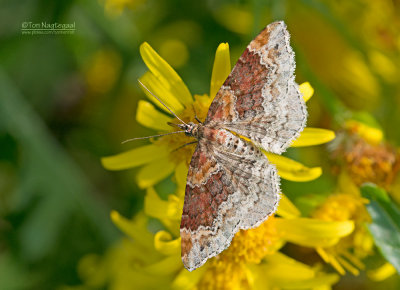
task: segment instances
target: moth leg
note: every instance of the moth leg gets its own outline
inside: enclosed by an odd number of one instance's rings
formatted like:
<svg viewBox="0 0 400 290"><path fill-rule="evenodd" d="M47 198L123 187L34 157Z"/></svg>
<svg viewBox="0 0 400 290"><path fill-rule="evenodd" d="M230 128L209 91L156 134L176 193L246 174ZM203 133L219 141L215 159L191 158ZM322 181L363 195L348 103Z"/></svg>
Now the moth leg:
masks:
<svg viewBox="0 0 400 290"><path fill-rule="evenodd" d="M179 150L180 149L181 149L187 146L188 145L194 144L199 142L196 140L197 141L193 141L182 145L172 151L171 152L171 153Z"/></svg>
<svg viewBox="0 0 400 290"><path fill-rule="evenodd" d="M196 116L195 117L196 121L197 121L202 124L204 124L200 121L202 120L198 120L200 119Z"/></svg>
<svg viewBox="0 0 400 290"><path fill-rule="evenodd" d="M195 116L195 120L200 123L203 124L203 123L198 117L195 109L193 105L192 106Z"/></svg>

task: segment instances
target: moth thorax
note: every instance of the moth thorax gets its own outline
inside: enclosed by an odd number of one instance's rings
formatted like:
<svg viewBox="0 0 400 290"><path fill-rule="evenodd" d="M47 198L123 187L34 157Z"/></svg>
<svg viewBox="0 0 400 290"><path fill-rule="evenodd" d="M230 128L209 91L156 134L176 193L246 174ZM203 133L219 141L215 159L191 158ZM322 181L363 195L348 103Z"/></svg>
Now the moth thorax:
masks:
<svg viewBox="0 0 400 290"><path fill-rule="evenodd" d="M193 138L199 139L200 135L200 127L203 125L199 124L195 124L191 122L186 126L185 130L185 134L188 136L195 137Z"/></svg>

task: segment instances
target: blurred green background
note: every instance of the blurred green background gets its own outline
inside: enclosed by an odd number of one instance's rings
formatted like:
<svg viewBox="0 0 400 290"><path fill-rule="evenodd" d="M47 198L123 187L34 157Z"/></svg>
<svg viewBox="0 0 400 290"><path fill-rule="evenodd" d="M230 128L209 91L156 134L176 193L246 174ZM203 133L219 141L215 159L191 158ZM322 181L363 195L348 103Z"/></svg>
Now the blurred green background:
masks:
<svg viewBox="0 0 400 290"><path fill-rule="evenodd" d="M214 54L219 42L229 42L233 64L251 39L266 25L275 20L285 20L292 35L292 44L296 53L298 83L309 81L316 91L308 106L310 114L308 125L336 130L341 128L342 121L356 112L367 112L376 119L390 144L399 147L400 140L400 0L383 0L327 1L308 0L260 1L109 0L50 1L42 0L22 1L2 0L0 11L0 289L54 289L62 285L75 285L80 283L76 268L80 258L87 253L102 253L121 235L110 221L109 212L114 209L129 217L143 207L143 193L134 182L135 170L109 172L102 168L99 158L145 144L146 140L121 146L121 141L133 137L150 135L154 133L137 124L135 114L138 99L145 98L136 81L147 70L138 52L140 43L146 41L177 70L193 94L208 92ZM304 184L283 184L284 192L327 192L334 187L327 151L324 147L303 150L297 158L311 166L321 163L326 174L317 181ZM76 29L72 35L21 35L22 23L28 22L75 23Z"/></svg>

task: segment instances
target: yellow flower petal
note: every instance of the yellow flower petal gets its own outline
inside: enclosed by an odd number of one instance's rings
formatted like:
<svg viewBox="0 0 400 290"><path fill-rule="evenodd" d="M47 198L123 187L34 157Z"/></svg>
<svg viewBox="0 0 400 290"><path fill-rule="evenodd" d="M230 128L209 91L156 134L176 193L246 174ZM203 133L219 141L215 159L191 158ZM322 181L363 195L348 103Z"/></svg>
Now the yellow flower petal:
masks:
<svg viewBox="0 0 400 290"><path fill-rule="evenodd" d="M300 271L289 271L289 273L286 271L276 271L278 277L283 275L288 278L287 274L294 275L290 278L312 278L314 275L314 271L308 266L280 252L277 252L270 255L267 255L264 259L267 264L283 266L284 267L291 267L295 268ZM277 269L271 266L271 270L274 271Z"/></svg>
<svg viewBox="0 0 400 290"><path fill-rule="evenodd" d="M179 114L184 108L184 107L178 98L180 97L175 95L170 87L162 84L161 81L150 72L146 72L143 76L139 78L139 79L149 91L147 91L142 85L141 87L144 92L149 99L157 106L164 111L170 114L169 110L156 99L152 94L156 96L167 106L176 114Z"/></svg>
<svg viewBox="0 0 400 290"><path fill-rule="evenodd" d="M299 210L296 207L286 196L282 194L281 197L277 211L277 214L282 217L288 218L292 218L299 217L301 214Z"/></svg>
<svg viewBox="0 0 400 290"><path fill-rule="evenodd" d="M161 252L162 254L169 255L180 255L181 244L181 240L180 238L174 239L172 238L171 234L165 231L161 231L157 232L154 238L154 245L157 251Z"/></svg>
<svg viewBox="0 0 400 290"><path fill-rule="evenodd" d="M218 47L216 52L215 57L212 73L210 89L210 98L214 98L220 88L228 76L231 71L230 55L229 50L229 43L221 43Z"/></svg>
<svg viewBox="0 0 400 290"><path fill-rule="evenodd" d="M332 285L338 282L340 278L340 276L336 274L323 274L316 277L308 279L303 279L298 281L282 280L280 284L282 290L283 289L291 289L295 290L302 289L327 290L332 289Z"/></svg>
<svg viewBox="0 0 400 290"><path fill-rule="evenodd" d="M371 63L371 68L374 70L384 78L386 82L392 83L396 83L398 80L398 69L397 67L391 58L382 53L377 50L372 50L369 52L369 56Z"/></svg>
<svg viewBox="0 0 400 290"><path fill-rule="evenodd" d="M303 82L299 87L300 91L303 96L304 101L306 102L312 97L314 93L314 89L313 88L310 84L309 82Z"/></svg>
<svg viewBox="0 0 400 290"><path fill-rule="evenodd" d="M375 128L367 125L361 122L359 122L355 120L349 120L345 122L345 127L350 130L352 130L356 132L363 138L368 142L372 144L378 144L383 140L384 136L383 132L379 128Z"/></svg>
<svg viewBox="0 0 400 290"><path fill-rule="evenodd" d="M146 101L140 100L138 104L136 115L136 120L141 124L146 127L157 130L168 131L172 128L166 123L172 121L173 119L157 110L152 104Z"/></svg>
<svg viewBox="0 0 400 290"><path fill-rule="evenodd" d="M169 232L179 237L179 225L181 217L183 205L183 194L180 198L173 194L169 195L167 201L161 199L152 187L147 189L144 204L144 210L147 215L151 217L158 218Z"/></svg>
<svg viewBox="0 0 400 290"><path fill-rule="evenodd" d="M167 158L161 158L150 163L142 167L139 171L136 177L138 184L139 188L146 188L154 185L161 181L170 175L174 170L175 164Z"/></svg>
<svg viewBox="0 0 400 290"><path fill-rule="evenodd" d="M172 284L172 289L177 290L179 290L194 289L196 285L199 281L207 268L207 264L191 272L187 271L186 269L182 269L176 277Z"/></svg>
<svg viewBox="0 0 400 290"><path fill-rule="evenodd" d="M159 81L161 85L168 90L175 98L179 98L180 102L184 104L189 104L192 102L192 98L191 94L186 86L180 77L167 62L158 55L149 44L145 42L140 47L140 51L142 58L146 65L152 73Z"/></svg>
<svg viewBox="0 0 400 290"><path fill-rule="evenodd" d="M175 179L178 188L176 193L179 197L183 199L186 187L186 179L188 172L188 168L186 162L182 162L176 167L175 174Z"/></svg>
<svg viewBox="0 0 400 290"><path fill-rule="evenodd" d="M84 281L86 285L99 289L106 283L108 274L107 271L108 270L107 266L103 261L99 255L93 254L88 254L81 258L78 264L77 270L80 278ZM77 290L75 287L70 290ZM83 290L88 288L82 288Z"/></svg>
<svg viewBox="0 0 400 290"><path fill-rule="evenodd" d="M103 157L101 160L103 167L109 170L119 170L126 169L142 165L148 163L153 162L158 159L165 158L171 152L168 148L164 146L160 146L153 144L133 149L119 154L107 157Z"/></svg>
<svg viewBox="0 0 400 290"><path fill-rule="evenodd" d="M353 221L344 221L340 222L334 221L326 221L307 218L300 218L290 219L276 218L276 227L281 232L283 239L284 239L290 242L309 247L328 247L337 243L339 239L350 234L354 229L354 225Z"/></svg>
<svg viewBox="0 0 400 290"><path fill-rule="evenodd" d="M147 217L143 213L138 215L132 220L127 219L119 214L118 212L113 210L110 214L110 217L112 221L120 230L133 239L138 243L146 246L152 243L153 239L153 234L146 230L147 224Z"/></svg>
<svg viewBox="0 0 400 290"><path fill-rule="evenodd" d="M332 266L339 274L344 275L346 273L344 269L333 255L325 251L323 248L317 247L316 250L317 252L323 260L327 263L331 264Z"/></svg>
<svg viewBox="0 0 400 290"><path fill-rule="evenodd" d="M351 273L355 276L358 276L360 272L358 269L345 260L345 259L338 255L337 257L336 257L339 263Z"/></svg>
<svg viewBox="0 0 400 290"><path fill-rule="evenodd" d="M276 287L273 288L286 289L316 289L316 287L329 286L337 282L340 276L333 274L322 274L317 275L316 269L314 269L309 266L291 258L279 252L270 255L265 257L265 264L259 267L262 275L259 279L269 280L270 283Z"/></svg>
<svg viewBox="0 0 400 290"><path fill-rule="evenodd" d="M323 144L329 142L335 138L335 134L333 131L325 129L315 128L306 127L301 133L299 138L294 141L291 145L291 147L300 147L318 145Z"/></svg>
<svg viewBox="0 0 400 290"><path fill-rule="evenodd" d="M382 281L386 279L395 274L396 274L396 270L394 266L389 263L385 263L385 264L378 268L379 269L372 270L367 272L368 277L372 280L375 281Z"/></svg>
<svg viewBox="0 0 400 290"><path fill-rule="evenodd" d="M279 175L284 179L292 181L303 182L310 181L315 179L319 177L322 173L322 169L319 167L309 168L300 163L286 157L276 154L270 153L263 151L266 155L271 163L276 165Z"/></svg>
<svg viewBox="0 0 400 290"><path fill-rule="evenodd" d="M152 217L160 219L171 219L180 220L182 212L181 202L179 198L172 194L168 196L168 201L162 200L158 195L155 190L150 186L147 190L144 202L144 210L146 214Z"/></svg>
<svg viewBox="0 0 400 290"><path fill-rule="evenodd" d="M341 251L340 254L355 266L359 269L364 270L365 268L365 266L359 258L355 255L347 250L348 251Z"/></svg>
<svg viewBox="0 0 400 290"><path fill-rule="evenodd" d="M143 272L157 276L159 275L162 276L175 274L178 270L182 268L182 261L180 255L171 255L160 261L149 266L143 268Z"/></svg>

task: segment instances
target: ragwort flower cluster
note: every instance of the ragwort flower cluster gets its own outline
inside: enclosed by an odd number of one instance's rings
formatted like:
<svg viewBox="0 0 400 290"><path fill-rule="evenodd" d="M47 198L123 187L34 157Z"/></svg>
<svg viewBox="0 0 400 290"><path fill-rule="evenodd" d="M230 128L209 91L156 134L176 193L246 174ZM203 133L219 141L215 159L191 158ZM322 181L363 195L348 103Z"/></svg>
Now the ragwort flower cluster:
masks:
<svg viewBox="0 0 400 290"><path fill-rule="evenodd" d="M180 257L179 225L183 204L187 170L195 146L187 146L178 150L174 150L191 141L186 136L177 134L162 137L144 146L114 156L102 158L103 165L109 170L118 170L141 166L137 176L138 185L146 190L144 213L138 215L131 220L125 219L116 212L112 212L111 217L113 221L132 241L124 239L104 257L88 256L82 260L79 269L87 285L98 286L107 284L112 289L130 289L129 285L146 289L168 288L179 289L250 289L310 288L329 287L338 280L338 275L323 273L319 266L311 267L291 258L278 251L288 242L309 248L322 249L332 247L354 230L354 221L350 219L341 221L316 219L301 217L299 210L283 194L277 213L257 228L245 231L239 231L234 238L230 247L218 256L211 259L202 267L193 272L189 272L183 267ZM140 81L156 95L185 122L191 121L195 115L204 120L213 98L231 70L228 44L221 44L217 49L213 70L209 95L191 95L188 89L176 72L145 42L140 50L149 71L141 77ZM170 132L171 128L166 123L177 121L145 90L151 102L140 100L136 117L138 122L159 132ZM310 168L286 157L270 153L266 153L270 161L276 165L280 176L285 179L298 182L313 180L321 175L321 167ZM328 142L336 136L332 131L315 128L306 128L291 146L296 147L316 145ZM168 195L167 201L160 198L153 186L172 174L177 185L177 191ZM152 233L149 229L149 218L155 218L161 222L164 229ZM299 86L306 101L313 95L313 89L307 82Z"/></svg>

